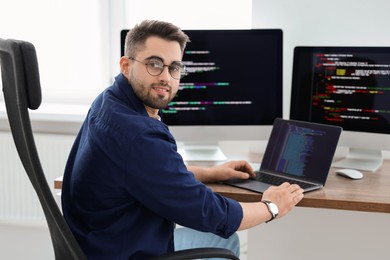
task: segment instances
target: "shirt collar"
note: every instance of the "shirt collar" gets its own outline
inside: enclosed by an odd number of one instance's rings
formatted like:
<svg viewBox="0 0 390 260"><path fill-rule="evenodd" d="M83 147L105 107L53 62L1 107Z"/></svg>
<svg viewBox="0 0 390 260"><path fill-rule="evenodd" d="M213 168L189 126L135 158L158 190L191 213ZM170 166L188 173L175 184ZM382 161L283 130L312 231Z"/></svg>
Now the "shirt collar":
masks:
<svg viewBox="0 0 390 260"><path fill-rule="evenodd" d="M116 95L117 93L117 98L130 105L131 106L139 113L146 116L149 116L143 103L136 95L132 87L129 83L126 77L121 73L115 77L115 81L113 85L113 90Z"/></svg>

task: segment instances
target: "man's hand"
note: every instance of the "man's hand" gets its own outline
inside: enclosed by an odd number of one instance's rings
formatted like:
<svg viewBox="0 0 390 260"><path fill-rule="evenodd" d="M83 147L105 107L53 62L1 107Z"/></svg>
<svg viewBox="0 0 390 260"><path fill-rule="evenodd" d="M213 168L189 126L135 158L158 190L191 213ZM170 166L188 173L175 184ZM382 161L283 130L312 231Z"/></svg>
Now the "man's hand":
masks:
<svg viewBox="0 0 390 260"><path fill-rule="evenodd" d="M302 200L303 196L303 190L298 185L294 184L290 185L290 184L286 182L278 186L272 186L265 191L262 197L262 200L266 200L270 201L274 203L278 206L279 212L278 218L283 216L287 214L298 202Z"/></svg>
<svg viewBox="0 0 390 260"><path fill-rule="evenodd" d="M272 186L263 193L262 200L270 201L277 205L278 209L278 214L277 218L283 217L292 210L297 203L303 198L303 190L299 186L295 184L291 185L287 182L277 186ZM265 222L271 218L271 215L267 207L264 203L258 202L240 202L243 210L243 218L239 230L244 230Z"/></svg>
<svg viewBox="0 0 390 260"><path fill-rule="evenodd" d="M247 161L242 160L240 161L230 161L214 167L206 168L199 167L193 166L189 166L188 169L194 173L197 179L203 182L209 182L224 181L233 178L246 179L255 177L255 173L250 165Z"/></svg>

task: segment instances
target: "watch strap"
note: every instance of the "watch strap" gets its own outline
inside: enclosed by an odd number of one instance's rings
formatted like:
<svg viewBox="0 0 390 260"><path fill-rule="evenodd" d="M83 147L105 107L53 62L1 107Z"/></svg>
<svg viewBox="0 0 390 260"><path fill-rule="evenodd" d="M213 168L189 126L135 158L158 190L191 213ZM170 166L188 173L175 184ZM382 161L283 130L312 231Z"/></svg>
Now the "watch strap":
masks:
<svg viewBox="0 0 390 260"><path fill-rule="evenodd" d="M271 218L267 221L264 222L267 223L273 220L277 217L278 213L275 214L271 209L270 203L271 204L272 202L270 201L264 200L260 201L265 204L267 207L267 208L271 215Z"/></svg>

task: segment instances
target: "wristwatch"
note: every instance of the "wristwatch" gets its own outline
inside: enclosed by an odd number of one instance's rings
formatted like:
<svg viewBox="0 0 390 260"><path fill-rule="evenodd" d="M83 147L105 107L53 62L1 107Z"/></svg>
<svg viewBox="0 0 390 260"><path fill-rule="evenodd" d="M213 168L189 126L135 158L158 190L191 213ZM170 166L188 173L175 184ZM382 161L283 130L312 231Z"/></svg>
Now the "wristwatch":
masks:
<svg viewBox="0 0 390 260"><path fill-rule="evenodd" d="M267 223L271 221L277 217L278 215L278 209L277 205L270 201L264 200L260 201L265 204L267 206L268 210L271 214L272 218L265 222L266 223Z"/></svg>

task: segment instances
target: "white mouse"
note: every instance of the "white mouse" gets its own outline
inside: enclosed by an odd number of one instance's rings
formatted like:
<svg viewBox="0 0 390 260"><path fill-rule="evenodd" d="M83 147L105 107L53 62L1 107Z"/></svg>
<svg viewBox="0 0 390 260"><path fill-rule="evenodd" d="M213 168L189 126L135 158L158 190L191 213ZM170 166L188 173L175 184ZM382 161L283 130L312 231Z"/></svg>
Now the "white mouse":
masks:
<svg viewBox="0 0 390 260"><path fill-rule="evenodd" d="M339 175L342 176L352 179L356 179L355 180L363 178L363 173L357 170L353 169L338 169L334 172Z"/></svg>

